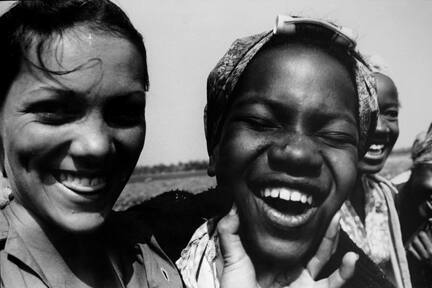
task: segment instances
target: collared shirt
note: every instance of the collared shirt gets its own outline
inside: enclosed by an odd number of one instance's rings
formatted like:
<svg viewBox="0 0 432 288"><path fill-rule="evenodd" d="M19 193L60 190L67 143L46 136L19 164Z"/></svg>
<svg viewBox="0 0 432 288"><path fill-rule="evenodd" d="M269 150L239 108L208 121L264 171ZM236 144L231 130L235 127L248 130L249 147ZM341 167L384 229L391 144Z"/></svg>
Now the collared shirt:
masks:
<svg viewBox="0 0 432 288"><path fill-rule="evenodd" d="M142 223L135 222L130 214L113 212L103 229L104 241L100 244L105 246L112 255L120 255L115 258L115 264L113 268L119 277L120 283L112 283L112 287L125 287L129 288L142 287L157 287L176 288L183 287L180 277L175 267L158 245L153 236L144 229ZM48 279L41 267L44 263L39 263L33 256L29 248L11 223L9 207L0 210L0 287L15 288L22 288L29 287L36 288L43 287L58 288L58 284L49 283ZM124 276L122 267L127 265L133 269L129 276ZM66 283L63 287L70 287Z"/></svg>

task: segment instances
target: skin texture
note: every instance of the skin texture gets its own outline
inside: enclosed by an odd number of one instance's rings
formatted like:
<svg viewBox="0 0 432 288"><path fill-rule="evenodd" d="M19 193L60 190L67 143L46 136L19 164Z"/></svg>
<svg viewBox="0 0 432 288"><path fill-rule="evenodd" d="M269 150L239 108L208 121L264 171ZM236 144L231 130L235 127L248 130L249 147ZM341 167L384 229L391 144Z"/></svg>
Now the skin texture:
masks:
<svg viewBox="0 0 432 288"><path fill-rule="evenodd" d="M224 125L221 139L211 155L209 173L216 175L219 188L228 196L232 192L238 209L242 242L255 267L258 280L263 287L284 285L290 283L315 250L331 219L354 186L356 177L358 135L356 119L356 97L355 88L348 71L335 59L320 50L298 44L272 47L260 52L248 66L238 84L235 98ZM285 226L286 222L275 219L272 209L258 196L263 189L276 187L295 189L314 196L315 210L304 224Z"/></svg>
<svg viewBox="0 0 432 288"><path fill-rule="evenodd" d="M430 198L432 194L432 165L428 163L421 164L418 164L412 168L412 173L409 181L405 184L400 192L400 215L401 227L404 241L407 241L414 233L431 215L431 210L425 201L431 201Z"/></svg>
<svg viewBox="0 0 432 288"><path fill-rule="evenodd" d="M380 112L376 129L374 135L371 137L370 144L375 145L383 145L383 149L376 151L370 148L362 159L359 164L359 168L363 173L370 174L378 173L383 167L399 135L398 117L399 105L398 93L394 82L388 77L380 73L375 73L377 84L377 92L379 108Z"/></svg>
<svg viewBox="0 0 432 288"><path fill-rule="evenodd" d="M1 136L4 155L4 165L8 179L15 194L15 204L26 208L17 210L30 213L23 218L35 220L39 225L79 234L93 231L102 225L136 164L144 143L145 131L144 109L145 105L145 93L141 79L143 69L139 54L132 44L126 40L94 32L82 27L65 32L62 39L55 36L42 55L45 66L52 71L68 71L79 67L75 71L61 75L46 73L24 60L21 70L12 84L1 111ZM28 57L35 65L41 66L37 59L34 47L31 47ZM74 180L65 185L59 172L73 176ZM89 184L96 179L100 184Z"/></svg>

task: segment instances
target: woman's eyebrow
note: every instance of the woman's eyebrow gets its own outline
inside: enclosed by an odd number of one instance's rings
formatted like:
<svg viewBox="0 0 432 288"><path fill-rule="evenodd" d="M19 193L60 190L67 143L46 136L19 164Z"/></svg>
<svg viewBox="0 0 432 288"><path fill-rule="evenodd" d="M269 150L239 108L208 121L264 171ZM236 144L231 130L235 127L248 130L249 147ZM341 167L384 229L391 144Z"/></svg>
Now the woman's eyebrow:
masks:
<svg viewBox="0 0 432 288"><path fill-rule="evenodd" d="M249 96L245 97L241 97L240 99L234 101L233 107L237 107L248 106L258 104L270 107L271 108L276 108L281 106L281 103L272 99L267 98L258 96Z"/></svg>
<svg viewBox="0 0 432 288"><path fill-rule="evenodd" d="M73 98L75 99L79 99L83 98L83 95L73 90L69 89L58 88L42 86L43 87L38 87L28 92L31 97L32 95L31 100L36 100L42 98L52 98L69 99Z"/></svg>
<svg viewBox="0 0 432 288"><path fill-rule="evenodd" d="M318 109L310 112L313 117L314 121L320 122L324 121L329 122L327 121L343 120L348 122L353 125L357 126L357 123L356 116L349 112L349 109L337 112L335 111L331 111Z"/></svg>

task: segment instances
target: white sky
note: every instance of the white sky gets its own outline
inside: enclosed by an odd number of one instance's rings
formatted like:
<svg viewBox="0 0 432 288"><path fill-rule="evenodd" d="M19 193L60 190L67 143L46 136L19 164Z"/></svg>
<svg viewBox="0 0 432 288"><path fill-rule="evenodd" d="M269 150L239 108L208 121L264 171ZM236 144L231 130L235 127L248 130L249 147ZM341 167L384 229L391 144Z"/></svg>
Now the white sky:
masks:
<svg viewBox="0 0 432 288"><path fill-rule="evenodd" d="M409 147L417 133L426 129L431 120L432 100L432 61L432 37L429 32L432 27L432 0L315 0L180 0L115 0L129 16L139 31L143 34L148 53L150 80L150 90L148 94L146 143L139 164L144 165L203 159L207 159L202 114L206 99L206 79L208 74L230 45L236 38L272 29L277 14L298 14L329 19L357 31L359 47L369 54L379 54L385 61L398 88L401 102L400 125L401 134L395 147Z"/></svg>

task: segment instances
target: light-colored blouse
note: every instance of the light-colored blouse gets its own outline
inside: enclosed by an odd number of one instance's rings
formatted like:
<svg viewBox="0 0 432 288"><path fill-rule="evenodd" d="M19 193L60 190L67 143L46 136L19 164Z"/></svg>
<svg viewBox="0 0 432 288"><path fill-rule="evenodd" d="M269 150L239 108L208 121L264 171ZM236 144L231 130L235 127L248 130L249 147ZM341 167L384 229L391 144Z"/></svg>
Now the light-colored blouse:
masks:
<svg viewBox="0 0 432 288"><path fill-rule="evenodd" d="M393 198L398 191L389 181L378 175L362 175L361 180L365 194L365 223L363 223L348 199L340 208L341 216L340 226L349 236L354 243L360 248L378 265L384 269L389 268L394 276L397 286L401 288L410 288L411 284L405 250L403 245L399 220Z"/></svg>

